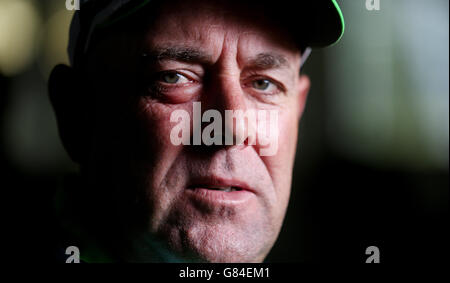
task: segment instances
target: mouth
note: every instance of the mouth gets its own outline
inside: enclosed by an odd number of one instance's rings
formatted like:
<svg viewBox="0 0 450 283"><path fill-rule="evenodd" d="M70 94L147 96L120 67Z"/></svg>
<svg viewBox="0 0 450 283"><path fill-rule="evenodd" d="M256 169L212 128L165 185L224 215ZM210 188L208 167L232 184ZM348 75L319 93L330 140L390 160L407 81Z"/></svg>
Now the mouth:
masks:
<svg viewBox="0 0 450 283"><path fill-rule="evenodd" d="M234 180L226 180L215 178L207 178L209 179L195 180L188 186L186 191L192 198L196 202L200 202L204 204L221 205L228 205L228 206L244 204L256 195L245 183Z"/></svg>
<svg viewBox="0 0 450 283"><path fill-rule="evenodd" d="M242 191L243 189L239 187L229 186L224 186L210 187L206 185L201 185L197 186L189 186L188 189L204 189L216 191L225 192L229 192Z"/></svg>

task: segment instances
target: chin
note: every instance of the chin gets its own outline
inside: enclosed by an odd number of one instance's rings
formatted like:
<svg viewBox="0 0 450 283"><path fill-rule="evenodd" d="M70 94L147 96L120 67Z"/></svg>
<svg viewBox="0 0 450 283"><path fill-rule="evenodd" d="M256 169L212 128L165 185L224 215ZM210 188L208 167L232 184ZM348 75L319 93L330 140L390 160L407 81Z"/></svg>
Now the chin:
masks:
<svg viewBox="0 0 450 283"><path fill-rule="evenodd" d="M216 224L214 225L202 223L198 223L187 227L179 227L172 229L169 241L170 246L186 258L194 261L218 263L258 263L262 262L275 242L276 235L271 235L261 228L255 229L249 228L234 227L230 224Z"/></svg>

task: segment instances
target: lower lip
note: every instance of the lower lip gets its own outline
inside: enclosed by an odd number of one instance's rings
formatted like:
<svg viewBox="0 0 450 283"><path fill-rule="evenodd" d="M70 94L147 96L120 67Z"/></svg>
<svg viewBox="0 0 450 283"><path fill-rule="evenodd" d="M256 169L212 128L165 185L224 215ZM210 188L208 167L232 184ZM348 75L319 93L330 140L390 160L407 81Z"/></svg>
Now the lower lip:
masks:
<svg viewBox="0 0 450 283"><path fill-rule="evenodd" d="M254 194L252 192L245 190L230 191L228 192L218 190L214 190L203 188L190 188L185 191L194 199L194 200L213 204L226 205L236 205L243 204L247 202L251 199Z"/></svg>

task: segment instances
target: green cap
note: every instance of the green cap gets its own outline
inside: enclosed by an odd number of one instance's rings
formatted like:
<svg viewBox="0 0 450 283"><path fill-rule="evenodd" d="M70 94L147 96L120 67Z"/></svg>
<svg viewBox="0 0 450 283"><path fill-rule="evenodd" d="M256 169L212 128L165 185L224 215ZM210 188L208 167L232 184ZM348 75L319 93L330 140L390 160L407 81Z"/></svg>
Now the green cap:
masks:
<svg viewBox="0 0 450 283"><path fill-rule="evenodd" d="M289 0L245 0L267 11L267 17L271 17L276 21L286 26L298 43L302 51L309 53L311 48L319 48L329 46L339 41L343 34L345 26L343 16L339 6L335 0L299 0L295 1ZM145 7L150 7L149 4L160 3L165 0L84 0L81 4L80 10L76 11L72 20L69 37L69 44L68 48L69 58L72 65L81 57L86 53L95 30L115 24L131 16Z"/></svg>

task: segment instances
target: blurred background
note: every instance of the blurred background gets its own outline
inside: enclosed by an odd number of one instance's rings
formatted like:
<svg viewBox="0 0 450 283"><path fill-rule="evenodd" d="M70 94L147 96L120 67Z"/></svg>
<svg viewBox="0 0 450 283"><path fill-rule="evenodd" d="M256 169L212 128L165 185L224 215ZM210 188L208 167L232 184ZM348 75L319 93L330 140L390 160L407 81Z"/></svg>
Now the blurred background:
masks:
<svg viewBox="0 0 450 283"><path fill-rule="evenodd" d="M301 126L291 199L282 233L266 261L274 262L366 262L365 248L374 245L380 248L381 262L426 262L444 259L448 253L449 157L449 2L445 0L380 0L380 10L367 10L365 0L339 0L346 22L345 33L339 44L322 50L314 50L303 71L312 79L312 87ZM32 245L45 252L56 236L52 227L53 214L51 204L54 191L65 175L78 170L64 151L58 136L55 119L47 95L47 80L54 64L68 62L66 51L69 23L74 12L65 10L65 0L0 0L0 187L5 194L3 200L8 227L5 232L10 237L12 253L19 254Z"/></svg>

